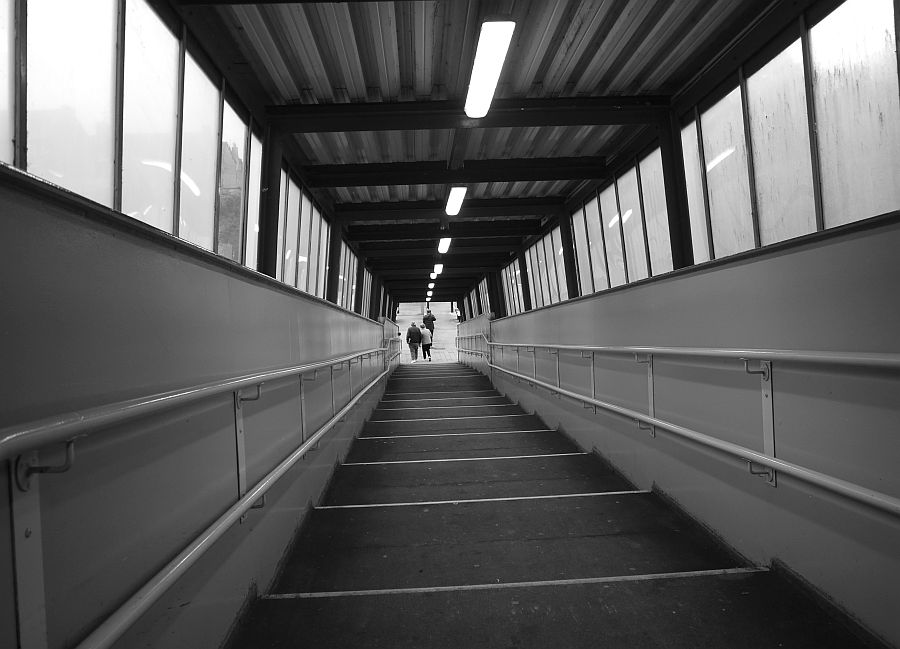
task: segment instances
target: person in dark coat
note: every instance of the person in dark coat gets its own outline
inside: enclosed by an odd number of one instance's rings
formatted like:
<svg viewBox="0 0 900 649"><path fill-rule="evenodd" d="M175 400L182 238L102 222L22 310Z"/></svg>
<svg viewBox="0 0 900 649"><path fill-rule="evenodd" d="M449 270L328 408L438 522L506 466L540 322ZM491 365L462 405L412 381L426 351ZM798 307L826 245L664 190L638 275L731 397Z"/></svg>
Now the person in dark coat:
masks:
<svg viewBox="0 0 900 649"><path fill-rule="evenodd" d="M418 350L422 340L422 335L415 322L412 322L407 331L406 337L406 341L409 347L412 363L416 363L418 358Z"/></svg>
<svg viewBox="0 0 900 649"><path fill-rule="evenodd" d="M423 318L423 323L430 333L433 339L434 329L434 325L436 318L432 313L430 309L426 309L426 314Z"/></svg>

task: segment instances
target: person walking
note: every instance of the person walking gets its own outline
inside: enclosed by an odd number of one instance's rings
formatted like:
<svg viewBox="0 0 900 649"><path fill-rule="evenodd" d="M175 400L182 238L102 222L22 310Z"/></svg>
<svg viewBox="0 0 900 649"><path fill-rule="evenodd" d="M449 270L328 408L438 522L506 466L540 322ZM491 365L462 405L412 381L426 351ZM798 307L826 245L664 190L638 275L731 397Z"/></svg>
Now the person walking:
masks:
<svg viewBox="0 0 900 649"><path fill-rule="evenodd" d="M431 356L432 334L424 323L422 326L421 324L422 348L422 354L423 362L426 358L430 363L432 359Z"/></svg>
<svg viewBox="0 0 900 649"><path fill-rule="evenodd" d="M415 322L411 322L411 324L407 331L406 340L410 350L411 360L412 363L416 363L418 358L418 350L422 340L422 335Z"/></svg>
<svg viewBox="0 0 900 649"><path fill-rule="evenodd" d="M426 313L423 320L424 327L428 329L428 330L433 340L434 334L434 325L436 318L432 313L430 309L426 309Z"/></svg>

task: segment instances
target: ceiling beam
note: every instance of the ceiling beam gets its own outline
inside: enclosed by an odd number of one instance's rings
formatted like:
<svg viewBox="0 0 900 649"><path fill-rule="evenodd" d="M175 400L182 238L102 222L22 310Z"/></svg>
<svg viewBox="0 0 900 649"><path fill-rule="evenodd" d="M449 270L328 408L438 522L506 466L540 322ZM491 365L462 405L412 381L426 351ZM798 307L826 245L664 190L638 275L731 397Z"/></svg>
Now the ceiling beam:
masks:
<svg viewBox="0 0 900 649"><path fill-rule="evenodd" d="M429 245L410 248L394 247L361 247L359 251L368 261L380 258L430 256L437 252L433 241ZM489 254L504 253L508 254L519 246L504 245L498 245L472 246L468 247L460 246L453 246L450 251L439 258L452 260L454 255L477 254Z"/></svg>
<svg viewBox="0 0 900 649"><path fill-rule="evenodd" d="M312 188L434 184L454 184L500 182L563 180L586 180L606 178L607 172L604 157L561 157L555 158L477 160L466 160L460 168L452 169L443 161L361 164L313 165L304 168L307 185Z"/></svg>
<svg viewBox="0 0 900 649"><path fill-rule="evenodd" d="M422 267L418 268L413 268L406 266L398 268L378 270L373 268L386 283L396 279L418 278L422 277L427 278L432 269L433 264L427 268ZM438 278L479 277L483 275L497 270L496 266L468 266L453 268L454 267L445 268L443 272ZM424 279L426 282L431 280Z"/></svg>
<svg viewBox="0 0 900 649"><path fill-rule="evenodd" d="M368 221L387 221L391 220L416 221L436 221L447 220L444 201L400 201L402 202L366 203L335 203L333 214L335 218L345 223L364 223ZM450 227L457 227L455 221L479 219L492 219L506 217L555 216L565 213L565 199L561 197L535 198L469 199L464 201L460 213L454 217Z"/></svg>
<svg viewBox="0 0 900 649"><path fill-rule="evenodd" d="M292 104L268 106L266 110L269 123L283 132L294 133L479 128L601 125L638 124L655 123L668 116L670 100L668 96L604 96L600 97L571 97L548 99L495 99L487 116L473 119L466 116L462 102L450 101L332 104Z"/></svg>
<svg viewBox="0 0 900 649"><path fill-rule="evenodd" d="M391 242L428 240L435 241L439 238L449 236L454 240L454 244L470 239L482 240L501 239L508 241L513 238L518 239L539 234L541 230L541 221L537 219L507 221L451 222L446 230L441 230L439 224L417 224L414 229L406 225L351 225L345 231L345 238L349 241L360 243L367 242Z"/></svg>

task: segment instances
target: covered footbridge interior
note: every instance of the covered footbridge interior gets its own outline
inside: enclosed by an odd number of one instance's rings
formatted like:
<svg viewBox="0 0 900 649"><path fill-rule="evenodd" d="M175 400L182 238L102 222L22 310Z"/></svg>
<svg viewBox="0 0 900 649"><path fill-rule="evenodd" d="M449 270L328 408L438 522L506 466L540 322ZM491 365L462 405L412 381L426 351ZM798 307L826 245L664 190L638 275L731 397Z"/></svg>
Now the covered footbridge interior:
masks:
<svg viewBox="0 0 900 649"><path fill-rule="evenodd" d="M3 303L0 420L0 646L26 649L406 646L425 647L900 647L900 435L900 299L900 96L897 0L620 0L421 0L326 2L163 0L11 0L0 9L0 278ZM485 55L500 71L485 114L466 107L483 24L512 24L508 51ZM449 358L411 364L403 333L433 303ZM464 188L460 209L446 209L451 190Z"/></svg>

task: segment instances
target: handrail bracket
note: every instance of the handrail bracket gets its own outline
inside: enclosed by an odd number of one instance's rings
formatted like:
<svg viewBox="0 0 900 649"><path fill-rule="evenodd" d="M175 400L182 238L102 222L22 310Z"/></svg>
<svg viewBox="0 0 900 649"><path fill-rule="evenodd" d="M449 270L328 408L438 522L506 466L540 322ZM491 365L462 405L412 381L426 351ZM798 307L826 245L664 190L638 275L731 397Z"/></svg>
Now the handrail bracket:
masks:
<svg viewBox="0 0 900 649"><path fill-rule="evenodd" d="M52 473L64 473L70 470L74 463L74 458L75 452L74 445L75 441L73 439L66 442L65 459L62 464L56 465L40 465L36 464L37 460L35 454L31 453L27 456L21 455L16 458L15 465L15 477L17 486L21 491L26 492L31 488L31 476L35 474Z"/></svg>

